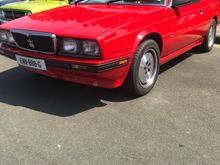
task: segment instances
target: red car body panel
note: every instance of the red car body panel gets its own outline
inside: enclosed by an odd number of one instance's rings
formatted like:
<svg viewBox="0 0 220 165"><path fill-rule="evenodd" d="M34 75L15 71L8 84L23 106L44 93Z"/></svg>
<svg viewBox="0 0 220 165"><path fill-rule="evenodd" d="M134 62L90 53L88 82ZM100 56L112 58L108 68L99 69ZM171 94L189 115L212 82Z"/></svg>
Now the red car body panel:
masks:
<svg viewBox="0 0 220 165"><path fill-rule="evenodd" d="M74 82L108 88L115 88L120 86L126 79L134 53L139 45L145 38L154 36L162 41L160 45L161 51L161 65L181 54L202 43L205 35L213 18L220 20L220 6L218 0L200 0L200 2L185 5L175 9L169 7L169 1L163 6L127 5L109 4L111 5L101 4L84 4L72 5L59 8L28 16L7 23L0 26L0 29L7 29L5 30L18 29L52 33L59 37L69 37L83 39L90 39L98 41L101 51L101 59L85 59L66 56L62 56L56 53L50 56L40 53L35 53L31 51L27 51L17 48L8 46L4 44L0 44L0 49L3 54L10 53L52 61L78 64L83 65L100 66L122 59L129 59L126 65L100 72L90 72L78 70L49 67L47 71L31 70L38 73L57 78Z"/></svg>

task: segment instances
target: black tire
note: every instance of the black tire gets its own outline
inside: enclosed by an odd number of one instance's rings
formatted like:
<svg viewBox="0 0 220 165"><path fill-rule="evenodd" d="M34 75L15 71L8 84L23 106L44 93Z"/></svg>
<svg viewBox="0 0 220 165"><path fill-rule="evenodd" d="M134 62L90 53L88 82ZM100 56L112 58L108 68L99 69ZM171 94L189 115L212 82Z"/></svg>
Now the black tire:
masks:
<svg viewBox="0 0 220 165"><path fill-rule="evenodd" d="M207 52L211 51L214 45L216 37L217 25L216 21L213 19L212 20L210 26L206 34L203 42L202 45L201 45L198 47L200 51L201 50L203 52ZM209 35L212 27L213 29L214 27L214 36L213 43L210 45Z"/></svg>
<svg viewBox="0 0 220 165"><path fill-rule="evenodd" d="M159 73L160 63L159 61L160 57L160 50L158 45L154 40L148 39L140 44L137 49L134 55L130 69L124 85L125 89L135 96L142 96L146 94L152 89L155 84ZM143 59L143 56L146 56L146 53L148 53L148 51L153 54L153 53L156 55L152 55L154 61L153 65L154 69L152 69L152 75L154 75L154 77L149 85L147 87L147 84L142 84L141 79L140 69L145 69L144 71L146 71L146 66L150 65L149 64L143 67L143 65L140 65ZM143 72L146 74L145 77L147 74L145 73L147 72Z"/></svg>

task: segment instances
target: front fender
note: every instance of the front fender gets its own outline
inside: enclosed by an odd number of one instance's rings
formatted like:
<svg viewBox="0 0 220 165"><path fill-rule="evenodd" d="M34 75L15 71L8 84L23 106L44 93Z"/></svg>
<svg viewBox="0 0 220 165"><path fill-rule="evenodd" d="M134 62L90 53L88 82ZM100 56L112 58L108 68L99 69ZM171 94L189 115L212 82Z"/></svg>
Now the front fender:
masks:
<svg viewBox="0 0 220 165"><path fill-rule="evenodd" d="M135 40L135 41L131 50L133 52L135 52L137 48L143 40L144 40L149 36L152 34L159 34L161 36L159 33L157 33L155 29L152 29L148 31L144 30L141 30L143 31L139 32Z"/></svg>

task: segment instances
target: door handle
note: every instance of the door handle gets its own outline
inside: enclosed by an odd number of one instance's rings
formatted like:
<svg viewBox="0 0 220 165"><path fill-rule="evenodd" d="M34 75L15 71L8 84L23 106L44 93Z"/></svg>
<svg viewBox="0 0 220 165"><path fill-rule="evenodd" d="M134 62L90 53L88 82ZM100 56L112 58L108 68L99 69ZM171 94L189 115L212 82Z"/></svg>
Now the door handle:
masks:
<svg viewBox="0 0 220 165"><path fill-rule="evenodd" d="M202 15L203 14L203 10L200 10L200 14Z"/></svg>

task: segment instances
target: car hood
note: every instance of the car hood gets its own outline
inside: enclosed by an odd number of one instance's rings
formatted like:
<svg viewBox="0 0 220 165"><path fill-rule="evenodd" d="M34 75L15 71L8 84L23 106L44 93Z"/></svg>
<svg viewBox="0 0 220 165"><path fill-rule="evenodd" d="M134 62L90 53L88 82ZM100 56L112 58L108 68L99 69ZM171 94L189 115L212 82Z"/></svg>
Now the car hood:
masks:
<svg viewBox="0 0 220 165"><path fill-rule="evenodd" d="M25 10L33 12L31 13L36 13L42 11L43 11L54 8L61 6L67 5L68 3L68 1L48 0L49 1L45 0L36 0L34 1L27 1L12 3L1 6L0 9L8 9L21 10Z"/></svg>
<svg viewBox="0 0 220 165"><path fill-rule="evenodd" d="M81 5L71 5L51 10L28 16L3 24L0 28L13 29L11 28L17 29L30 30L35 31L48 32L53 33L59 36L66 36L84 38L97 38L100 34L105 32L109 30L126 24L133 23L138 19L142 18L145 16L145 20L148 21L148 18L152 18L155 12L158 12L162 7L139 6L119 5ZM147 15L150 17L146 17Z"/></svg>

